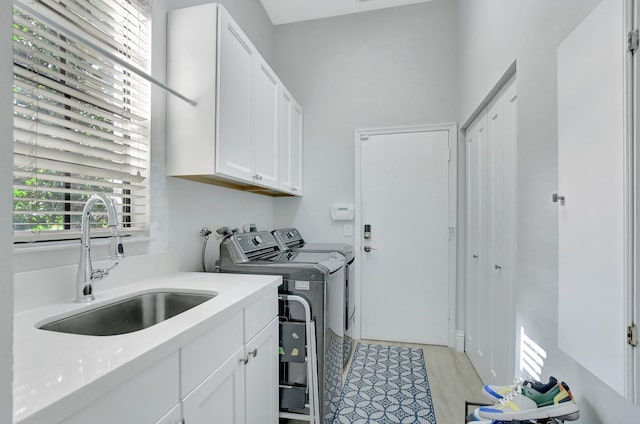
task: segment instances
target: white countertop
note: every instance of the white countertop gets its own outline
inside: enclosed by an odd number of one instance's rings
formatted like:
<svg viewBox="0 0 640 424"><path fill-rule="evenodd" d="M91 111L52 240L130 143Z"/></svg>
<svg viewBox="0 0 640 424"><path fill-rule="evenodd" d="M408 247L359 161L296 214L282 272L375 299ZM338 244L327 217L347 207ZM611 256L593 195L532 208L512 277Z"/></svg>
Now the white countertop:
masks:
<svg viewBox="0 0 640 424"><path fill-rule="evenodd" d="M33 309L16 314L14 324L14 378L13 389L14 423L27 424L56 422L98 398L148 367L215 326L228 316L277 287L281 282L281 277L233 274L197 273L175 273L165 277L155 278L97 293L96 300L88 304L78 304L71 301ZM159 290L178 291L217 292L215 298L154 326L132 333L113 336L87 336L61 333L36 329L36 325L53 317L72 315L84 309L91 309L138 292Z"/></svg>

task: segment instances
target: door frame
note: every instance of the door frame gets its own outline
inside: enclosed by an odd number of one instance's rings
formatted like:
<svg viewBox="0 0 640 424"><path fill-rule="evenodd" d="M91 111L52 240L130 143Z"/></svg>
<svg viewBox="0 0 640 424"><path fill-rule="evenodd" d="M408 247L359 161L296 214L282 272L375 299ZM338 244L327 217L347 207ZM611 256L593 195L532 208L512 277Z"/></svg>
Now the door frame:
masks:
<svg viewBox="0 0 640 424"><path fill-rule="evenodd" d="M448 185L449 189L449 199L448 210L449 228L448 265L449 269L448 288L449 309L448 316L448 347L455 348L456 338L457 259L457 159L458 127L456 123L443 123L441 124L361 129L355 129L355 209L354 252L356 264L356 299L355 303L356 311L356 318L354 328L354 338L361 339L362 283L362 220L361 211L362 203L361 164L361 143L367 140L369 135L380 135L425 132L448 131L450 153L448 169L449 177Z"/></svg>

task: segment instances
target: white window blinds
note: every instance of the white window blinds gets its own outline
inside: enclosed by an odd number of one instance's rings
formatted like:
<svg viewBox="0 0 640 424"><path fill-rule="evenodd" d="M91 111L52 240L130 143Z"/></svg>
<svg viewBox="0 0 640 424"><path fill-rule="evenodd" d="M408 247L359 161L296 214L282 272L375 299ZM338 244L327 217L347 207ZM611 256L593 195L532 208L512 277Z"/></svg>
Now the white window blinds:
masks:
<svg viewBox="0 0 640 424"><path fill-rule="evenodd" d="M14 84L14 188L13 193L14 215L14 242L79 238L81 214L85 202L93 193L100 192L112 197L119 213L120 232L124 234L146 231L148 219L148 185L150 94L149 83L129 70L93 50L73 37L77 34L124 60L132 66L146 71L150 64L150 23L147 13L136 0L40 0L29 5L48 20L31 17L27 9L14 0L13 28ZM106 214L97 213L94 217L94 226L101 227L106 224ZM49 19L62 25L52 25Z"/></svg>

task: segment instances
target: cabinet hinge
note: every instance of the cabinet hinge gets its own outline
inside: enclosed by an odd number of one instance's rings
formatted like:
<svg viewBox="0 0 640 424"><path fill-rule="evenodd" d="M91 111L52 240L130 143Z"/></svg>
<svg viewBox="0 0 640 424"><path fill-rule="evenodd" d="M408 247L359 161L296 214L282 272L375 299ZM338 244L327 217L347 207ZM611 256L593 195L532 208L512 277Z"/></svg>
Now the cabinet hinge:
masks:
<svg viewBox="0 0 640 424"><path fill-rule="evenodd" d="M361 141L365 141L369 139L369 135L365 133L361 134L360 135L360 139Z"/></svg>
<svg viewBox="0 0 640 424"><path fill-rule="evenodd" d="M638 347L638 332L637 327L634 322L633 324L627 327L627 340L628 344L634 347Z"/></svg>
<svg viewBox="0 0 640 424"><path fill-rule="evenodd" d="M638 50L640 42L640 36L638 28L633 30L628 32L627 35L627 49L632 55L636 53Z"/></svg>

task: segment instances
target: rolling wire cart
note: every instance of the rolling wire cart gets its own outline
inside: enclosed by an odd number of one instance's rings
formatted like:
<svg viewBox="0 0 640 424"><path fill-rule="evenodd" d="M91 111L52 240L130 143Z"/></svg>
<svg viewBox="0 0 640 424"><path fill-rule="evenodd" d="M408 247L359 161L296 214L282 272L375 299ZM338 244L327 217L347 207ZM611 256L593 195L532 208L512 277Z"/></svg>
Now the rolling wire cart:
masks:
<svg viewBox="0 0 640 424"><path fill-rule="evenodd" d="M312 318L310 305L307 300L298 295L280 294L279 298L285 305L289 302L298 302L303 306L305 313L305 321L289 321L285 319L280 322L280 360L281 364L280 381L280 418L307 421L314 424L320 424L320 410L318 388L318 373L315 322ZM289 363L306 363L306 387L298 384L291 384L286 380L288 375L287 368ZM304 412L289 412L292 410L304 410Z"/></svg>
<svg viewBox="0 0 640 424"><path fill-rule="evenodd" d="M534 420L526 420L498 421L494 420L492 424L526 424L565 424L565 421L576 421L579 417L579 413L569 415L560 417L547 418ZM493 404L465 401L465 423L474 422L473 411L474 407L489 406ZM469 407L473 407L470 411Z"/></svg>

